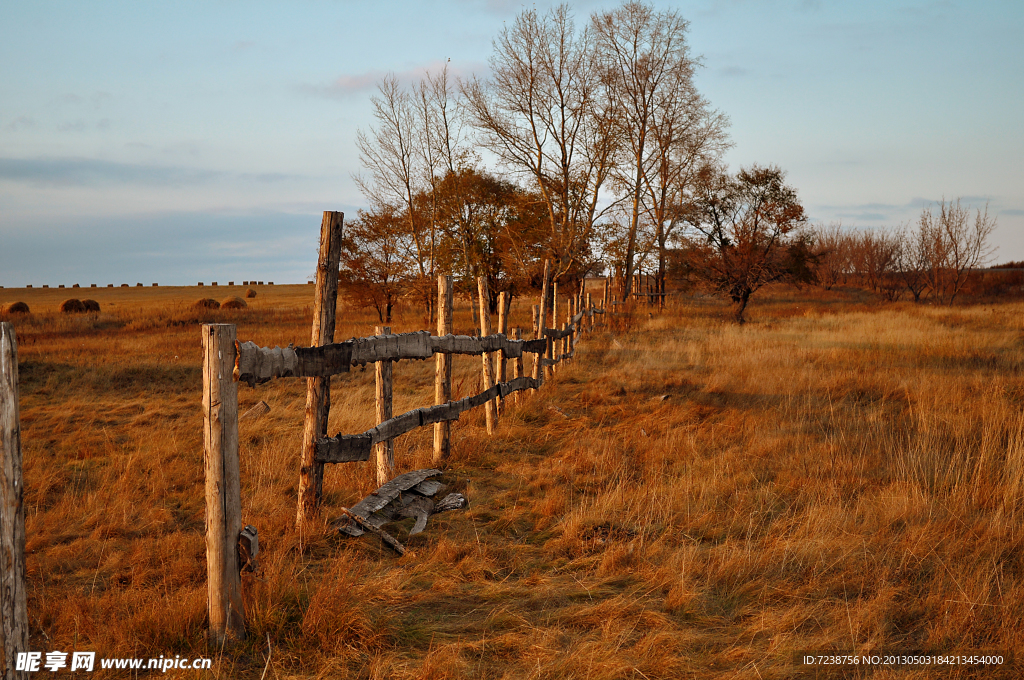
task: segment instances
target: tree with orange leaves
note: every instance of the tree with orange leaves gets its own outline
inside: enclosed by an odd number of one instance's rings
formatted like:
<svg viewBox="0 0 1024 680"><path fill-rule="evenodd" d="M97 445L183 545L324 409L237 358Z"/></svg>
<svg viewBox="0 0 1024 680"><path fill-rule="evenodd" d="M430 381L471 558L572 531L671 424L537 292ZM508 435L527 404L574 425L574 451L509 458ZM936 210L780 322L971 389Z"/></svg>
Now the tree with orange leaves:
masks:
<svg viewBox="0 0 1024 680"><path fill-rule="evenodd" d="M688 255L690 271L716 292L727 294L734 304L737 322L743 323L745 310L752 294L768 283L780 281L809 282L814 278L810 265L813 257L809 236L802 230L808 221L794 189L784 183L785 173L776 166L763 167L755 165L730 176L718 167L706 166L700 173L692 200L686 207L686 223L690 227Z"/></svg>

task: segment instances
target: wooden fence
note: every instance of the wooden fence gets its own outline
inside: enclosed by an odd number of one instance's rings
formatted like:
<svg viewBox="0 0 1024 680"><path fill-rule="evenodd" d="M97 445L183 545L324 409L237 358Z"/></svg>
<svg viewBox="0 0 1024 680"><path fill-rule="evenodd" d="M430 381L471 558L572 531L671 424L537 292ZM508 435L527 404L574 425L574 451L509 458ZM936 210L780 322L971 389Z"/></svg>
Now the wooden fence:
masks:
<svg viewBox="0 0 1024 680"><path fill-rule="evenodd" d="M234 324L203 324L203 392L209 625L212 644L245 637L240 567L259 550L255 529L242 526L240 490L237 383L253 385L277 378L300 377L308 379L306 417L301 454L297 523L300 528L318 510L325 464L368 460L377 449L378 482L394 473L394 461L387 445L396 437L422 426L434 425L434 463L441 463L451 452L450 424L466 411L481 405L488 409L487 428L490 434L508 396L540 388L549 375L572 356L583 332L594 327L595 314L603 314L581 290L567 298L568 312L560 329L549 328L547 321L558 317L557 283L550 283L550 265L546 263L540 304L533 306L534 339L523 341L521 328L507 329L509 299L504 293L499 297L498 333L491 333L486 280L478 279L480 335L476 337L452 334L452 282L449 276L438 277L438 331L392 334L385 327L375 336L334 343L338 273L343 213L324 212L315 293L311 347L265 348L237 340ZM24 556L25 536L19 408L17 346L13 324L0 322L0 618L0 678L24 677L15 670L16 653L28 649L28 623ZM378 380L378 424L367 432L329 437L326 430L330 408L330 377L368 363L376 364ZM435 357L435 405L391 417L390 362ZM483 392L452 402L451 357L457 354L482 356ZM523 358L533 355L532 376L526 376ZM507 362L512 362L512 377L507 376ZM603 301L608 302L607 281Z"/></svg>
<svg viewBox="0 0 1024 680"><path fill-rule="evenodd" d="M304 378L308 379L306 418L301 456L296 522L299 529L317 512L321 497L324 464L367 461L375 453L378 486L394 475L392 439L422 426L435 426L433 460L440 464L450 453L450 423L469 409L485 406L487 432L491 435L505 399L518 392L538 389L558 366L571 358L586 326L594 327L594 315L603 313L580 291L568 297L566 320L559 329L547 327L550 265L546 263L540 304L534 307L534 339L521 340L521 329L507 329L509 298L503 293L499 299L498 333L491 333L486 279L478 279L480 336L452 335L452 278L444 275L438 277L438 336L424 331L391 335L388 328L378 327L378 335L333 342L343 214L325 211L321 231L320 255L317 269L311 347L268 348L237 340L234 324L204 324L204 440L206 448L208 594L211 638L216 642L245 636L239 569L239 537L242 531L238 452L238 382L252 386L277 378ZM362 433L329 436L326 430L330 408L330 378L371 362L376 365L378 425ZM403 360L424 360L435 357L435 405L391 416L391 363ZM484 391L456 401L451 400L451 355L481 355ZM557 283L553 283L551 319L557 319ZM525 375L523 357L534 355L532 376ZM507 378L508 361L513 361L513 376Z"/></svg>

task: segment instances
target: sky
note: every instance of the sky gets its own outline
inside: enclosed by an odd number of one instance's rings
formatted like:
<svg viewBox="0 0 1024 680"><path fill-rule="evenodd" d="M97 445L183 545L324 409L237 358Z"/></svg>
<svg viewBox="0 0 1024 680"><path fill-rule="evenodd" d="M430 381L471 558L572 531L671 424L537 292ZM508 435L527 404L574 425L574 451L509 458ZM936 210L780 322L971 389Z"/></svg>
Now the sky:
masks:
<svg viewBox="0 0 1024 680"><path fill-rule="evenodd" d="M457 0L376 3L337 1L68 2L0 0L0 286L158 282L164 286L251 279L304 283L314 272L322 211L339 209L352 218L365 203L352 177L361 171L355 138L372 124L370 101L377 81L389 72L410 83L447 62L455 75L485 77L494 37L526 7L546 10L551 3ZM689 22L690 50L704 60L695 82L712 106L729 116L733 147L725 158L732 170L755 163L781 166L813 221L853 228L897 227L914 221L939 200L957 199L996 218L994 263L1024 258L1024 4L1017 0L962 2L828 2L824 0L695 0L655 5L678 10ZM573 3L578 23L614 3L586 1Z"/></svg>

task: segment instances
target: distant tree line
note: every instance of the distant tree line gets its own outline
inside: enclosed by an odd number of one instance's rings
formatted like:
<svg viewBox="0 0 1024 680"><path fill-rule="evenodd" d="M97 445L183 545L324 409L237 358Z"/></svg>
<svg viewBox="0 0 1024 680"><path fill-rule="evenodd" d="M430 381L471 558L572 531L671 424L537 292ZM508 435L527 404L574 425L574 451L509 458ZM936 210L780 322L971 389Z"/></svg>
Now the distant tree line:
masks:
<svg viewBox="0 0 1024 680"><path fill-rule="evenodd" d="M932 209L923 210L916 224L890 229L843 230L839 224L817 227L814 231L816 279L826 289L839 285L859 285L879 293L891 301L905 297L917 302L927 299L950 305L964 289L973 271L986 263L992 254L989 240L997 222L987 209L972 211L957 200L939 202L937 213Z"/></svg>

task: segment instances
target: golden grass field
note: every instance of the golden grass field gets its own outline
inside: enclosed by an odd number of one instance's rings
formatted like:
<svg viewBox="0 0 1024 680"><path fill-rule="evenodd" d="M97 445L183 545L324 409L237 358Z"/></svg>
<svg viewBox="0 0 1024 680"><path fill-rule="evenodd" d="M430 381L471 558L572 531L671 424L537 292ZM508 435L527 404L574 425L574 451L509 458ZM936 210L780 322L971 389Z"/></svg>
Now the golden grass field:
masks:
<svg viewBox="0 0 1024 680"><path fill-rule="evenodd" d="M240 412L265 399L272 412L240 426L243 522L259 528L262 572L243 577L249 638L235 649L207 650L200 322L236 322L239 338L263 345L309 344L313 286L262 286L247 310L195 312L193 299L237 295L242 288L0 289L0 301L25 300L34 313L12 317L19 341L30 623L33 650L96 651L99 656L212 656L213 672L168 671L177 678L562 678L1019 677L1020 664L993 668L811 669L800 664L799 652L943 651L957 653L1024 651L1024 304L1005 302L952 307L865 303L852 294L779 289L753 301L746 326L736 326L723 303L695 298L585 338L575 361L503 418L495 436L486 437L481 409L453 425L454 452L445 480L468 497L471 507L432 518L424 534L407 537L412 519L390 528L411 550L400 559L372 536L346 539L326 531L326 523L374 488L372 463L337 465L326 469L324 522L302 536L293 529L306 381L286 379L239 390ZM372 370L334 378L330 432L359 432L374 424ZM395 364L395 414L433 402L433 361ZM399 471L430 466L431 429L425 427L395 442ZM341 308L336 338L372 335L376 315ZM455 358L455 397L477 393L478 357ZM60 316L56 305L71 295L99 300L100 314ZM420 313L405 309L391 325L396 333L425 327ZM473 332L464 300L456 315L456 332ZM512 321L529 327L525 300Z"/></svg>

